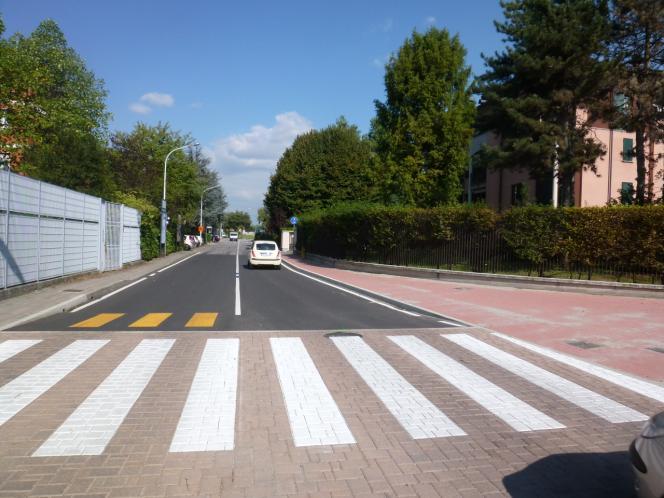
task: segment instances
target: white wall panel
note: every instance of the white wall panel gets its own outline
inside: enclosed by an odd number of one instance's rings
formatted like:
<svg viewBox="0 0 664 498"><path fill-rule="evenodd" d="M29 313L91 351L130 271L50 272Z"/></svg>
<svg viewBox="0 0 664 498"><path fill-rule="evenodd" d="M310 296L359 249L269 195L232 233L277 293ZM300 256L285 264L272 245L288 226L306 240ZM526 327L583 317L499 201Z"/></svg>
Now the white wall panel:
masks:
<svg viewBox="0 0 664 498"><path fill-rule="evenodd" d="M82 267L83 271L95 270L98 266L100 232L98 223L85 222L83 229L83 240L82 263Z"/></svg>
<svg viewBox="0 0 664 498"><path fill-rule="evenodd" d="M78 221L66 220L65 223L64 268L64 274L68 274L82 272L83 227L83 221Z"/></svg>
<svg viewBox="0 0 664 498"><path fill-rule="evenodd" d="M84 221L90 221L99 222L101 213L102 200L99 198L87 195L85 195L84 204Z"/></svg>
<svg viewBox="0 0 664 498"><path fill-rule="evenodd" d="M63 218L65 213L65 189L46 183L42 183L41 190L41 215L59 218Z"/></svg>
<svg viewBox="0 0 664 498"><path fill-rule="evenodd" d="M33 214L39 214L39 197L40 183L39 181L17 175L11 175L10 196L10 211Z"/></svg>
<svg viewBox="0 0 664 498"><path fill-rule="evenodd" d="M7 217L6 213L0 212L0 288L5 288L5 269L6 259L5 259L7 251L5 240L6 222ZM2 193L1 186L0 187L0 194Z"/></svg>
<svg viewBox="0 0 664 498"><path fill-rule="evenodd" d="M84 217L84 205L85 195L80 193L69 190L66 191L65 213L65 217L68 219L82 220Z"/></svg>
<svg viewBox="0 0 664 498"><path fill-rule="evenodd" d="M38 245L38 218L33 216L12 214L9 221L9 231L7 245L9 252L9 262L7 270L7 286L27 283L37 279L38 269L37 265Z"/></svg>
<svg viewBox="0 0 664 498"><path fill-rule="evenodd" d="M56 277L63 274L63 255L64 233L64 221L61 219L47 218L40 218L40 279L46 279Z"/></svg>

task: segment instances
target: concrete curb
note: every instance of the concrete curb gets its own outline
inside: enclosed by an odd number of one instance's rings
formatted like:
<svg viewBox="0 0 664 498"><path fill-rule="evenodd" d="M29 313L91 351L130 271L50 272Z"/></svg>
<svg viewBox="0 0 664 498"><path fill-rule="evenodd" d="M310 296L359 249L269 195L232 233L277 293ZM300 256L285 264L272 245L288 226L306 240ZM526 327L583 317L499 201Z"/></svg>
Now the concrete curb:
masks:
<svg viewBox="0 0 664 498"><path fill-rule="evenodd" d="M454 281L486 285L508 286L515 287L572 292L600 293L605 295L609 290L612 294L638 297L647 297L664 299L664 286L659 285L562 279L478 273L399 266L341 260L313 254L306 254L304 260L324 266L339 269L417 278Z"/></svg>

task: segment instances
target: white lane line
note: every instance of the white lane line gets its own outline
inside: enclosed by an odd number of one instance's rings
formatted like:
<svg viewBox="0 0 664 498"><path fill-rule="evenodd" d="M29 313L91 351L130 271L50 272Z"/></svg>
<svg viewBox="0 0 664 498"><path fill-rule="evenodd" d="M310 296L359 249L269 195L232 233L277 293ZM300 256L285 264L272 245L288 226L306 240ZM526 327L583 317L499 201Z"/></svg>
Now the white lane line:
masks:
<svg viewBox="0 0 664 498"><path fill-rule="evenodd" d="M235 308L234 313L237 317L241 315L241 303L240 288L239 265L239 241L238 243L236 253L236 257L235 280Z"/></svg>
<svg viewBox="0 0 664 498"><path fill-rule="evenodd" d="M332 340L351 365L407 432L415 439L456 436L462 436L467 434L453 422L430 401L413 386L379 355L359 337L333 337Z"/></svg>
<svg viewBox="0 0 664 498"><path fill-rule="evenodd" d="M229 339L208 339L189 392L187 400L170 447L171 452L216 451L234 449L234 437L238 372L239 338Z"/></svg>
<svg viewBox="0 0 664 498"><path fill-rule="evenodd" d="M290 338L270 338L270 343L291 428L295 446L309 446L343 444L353 444L355 440L341 413L300 338L291 336Z"/></svg>
<svg viewBox="0 0 664 498"><path fill-rule="evenodd" d="M617 423L647 420L647 416L630 408L581 386L506 352L494 347L466 334L456 334L446 335L440 334L446 339L470 351L514 374L612 423Z"/></svg>
<svg viewBox="0 0 664 498"><path fill-rule="evenodd" d="M160 273L169 269L194 257L198 255L200 253L197 253L182 259L172 264L157 271L157 273Z"/></svg>
<svg viewBox="0 0 664 498"><path fill-rule="evenodd" d="M456 327L462 327L465 326L460 324L444 320L438 320L439 323L441 323Z"/></svg>
<svg viewBox="0 0 664 498"><path fill-rule="evenodd" d="M418 317L422 315L413 312L398 308L387 303L374 299L370 297L343 287L331 283L296 270L283 263L281 264L288 270L317 282L347 293L365 300L405 314Z"/></svg>
<svg viewBox="0 0 664 498"><path fill-rule="evenodd" d="M97 455L102 454L107 445L148 383L175 341L171 339L144 339L86 399L48 439L35 452L32 456Z"/></svg>
<svg viewBox="0 0 664 498"><path fill-rule="evenodd" d="M6 340L0 344L0 363L1 363L27 349L41 342L41 340Z"/></svg>
<svg viewBox="0 0 664 498"><path fill-rule="evenodd" d="M664 403L664 387L623 374L579 359L547 348L541 347L519 339L499 333L491 333L495 336L518 345L522 347L583 371L619 386L655 400Z"/></svg>
<svg viewBox="0 0 664 498"><path fill-rule="evenodd" d="M152 277L156 275L158 273L154 272L156 273L152 273L148 276Z"/></svg>
<svg viewBox="0 0 664 498"><path fill-rule="evenodd" d="M539 430L564 428L565 426L502 389L418 338L414 336L388 336L391 340L434 372L505 422L517 431L521 432Z"/></svg>
<svg viewBox="0 0 664 498"><path fill-rule="evenodd" d="M137 284L147 280L147 276L140 279L105 295L99 298L89 302L70 311L72 313L82 310L90 306L94 305L123 291Z"/></svg>
<svg viewBox="0 0 664 498"><path fill-rule="evenodd" d="M0 388L0 426L39 397L79 366L103 346L109 342L108 340L77 340L40 363L31 369Z"/></svg>

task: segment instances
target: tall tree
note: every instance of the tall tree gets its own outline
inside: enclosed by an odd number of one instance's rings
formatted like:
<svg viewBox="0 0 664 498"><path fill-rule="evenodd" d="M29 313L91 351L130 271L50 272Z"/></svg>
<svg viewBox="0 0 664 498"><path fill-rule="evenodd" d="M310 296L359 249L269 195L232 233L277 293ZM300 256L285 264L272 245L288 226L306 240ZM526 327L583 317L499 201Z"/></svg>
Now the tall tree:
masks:
<svg viewBox="0 0 664 498"><path fill-rule="evenodd" d="M470 69L465 62L466 51L457 36L451 37L447 31L433 28L423 34L414 32L387 64L385 78L386 102L375 101L377 114L372 123L371 136L382 164L381 188L384 201L388 202L428 206L457 202L462 190L461 178L468 165L468 153L472 132L475 105L471 97Z"/></svg>
<svg viewBox="0 0 664 498"><path fill-rule="evenodd" d="M480 153L481 160L490 168L527 169L533 178L553 178L555 162L557 164L563 204L572 204L573 175L584 168L594 169L596 159L604 153L604 148L589 132L598 109L610 94L613 83L611 65L605 61L604 45L609 33L607 0L501 0L506 22L495 23L498 32L504 35L507 43L506 49L489 57L483 56L489 70L479 80L478 90L481 94L477 126L480 131L492 131L500 135L499 147L484 147Z"/></svg>
<svg viewBox="0 0 664 498"><path fill-rule="evenodd" d="M610 43L610 55L618 64L618 84L615 90L626 97L625 103L613 116L613 122L615 126L635 133L635 152L637 169L636 184L636 203L641 204L654 201L653 169L657 159L654 155L654 143L664 140L664 3L660 0L613 0L611 14L613 33ZM651 172L646 179L647 168Z"/></svg>
<svg viewBox="0 0 664 498"><path fill-rule="evenodd" d="M291 215L318 208L330 206L336 202L351 200L368 200L374 195L371 144L362 138L356 126L349 125L344 118L340 118L335 124L321 130L314 130L299 136L280 158L275 172L272 176L264 201L269 220L267 229L275 231L284 226Z"/></svg>
<svg viewBox="0 0 664 498"><path fill-rule="evenodd" d="M240 211L232 211L224 214L224 225L226 228L226 230L237 230L242 229L249 230L251 227L251 218L248 212Z"/></svg>

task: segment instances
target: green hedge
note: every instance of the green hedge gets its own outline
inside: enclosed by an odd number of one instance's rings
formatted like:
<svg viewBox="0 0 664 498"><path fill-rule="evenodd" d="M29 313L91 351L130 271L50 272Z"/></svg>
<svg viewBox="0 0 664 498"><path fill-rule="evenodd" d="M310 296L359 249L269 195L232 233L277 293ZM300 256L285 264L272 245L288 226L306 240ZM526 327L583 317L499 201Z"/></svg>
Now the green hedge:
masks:
<svg viewBox="0 0 664 498"><path fill-rule="evenodd" d="M619 206L588 208L554 208L537 206L515 208L500 215L485 206L460 206L423 209L354 203L338 205L326 210L301 214L298 226L298 250L343 259L466 269L477 271L529 272L544 276L567 272L569 277L595 279L598 273L610 273L613 279L620 280L624 275L647 274L657 283L664 283L664 206Z"/></svg>

